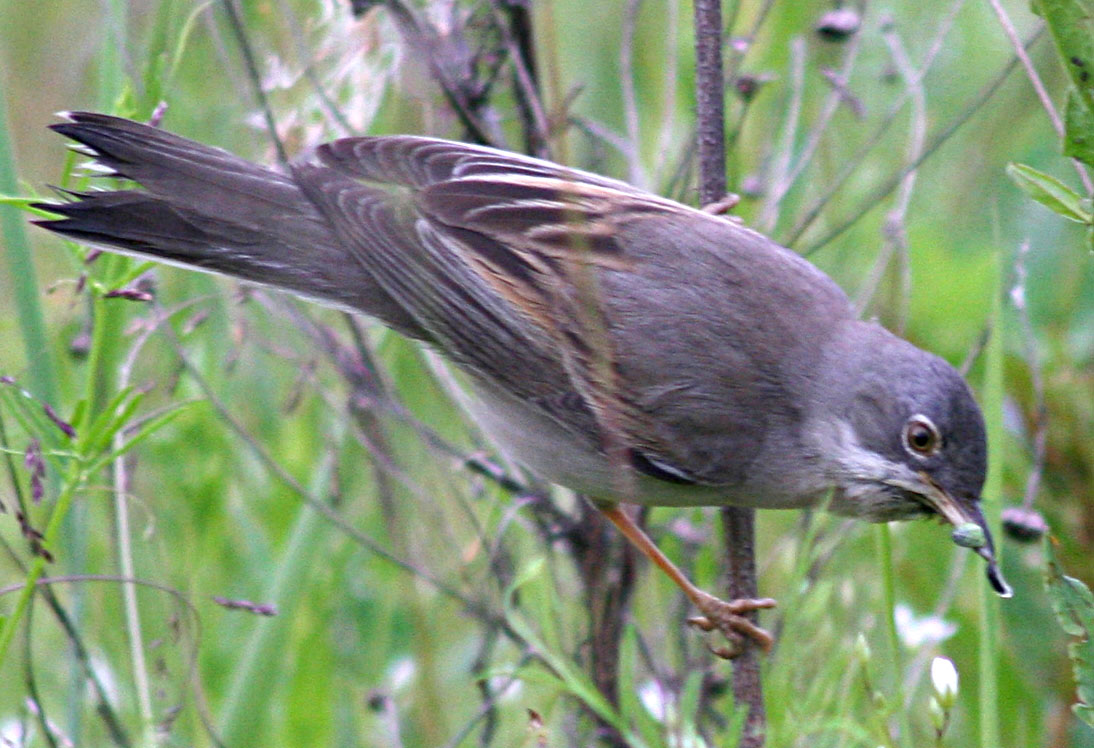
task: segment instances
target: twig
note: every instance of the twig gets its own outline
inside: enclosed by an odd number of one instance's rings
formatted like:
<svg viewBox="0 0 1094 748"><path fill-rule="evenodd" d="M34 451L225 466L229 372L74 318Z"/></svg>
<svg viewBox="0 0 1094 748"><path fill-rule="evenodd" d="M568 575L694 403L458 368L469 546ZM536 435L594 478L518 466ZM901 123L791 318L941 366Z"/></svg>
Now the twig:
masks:
<svg viewBox="0 0 1094 748"><path fill-rule="evenodd" d="M270 473L301 499L359 545L429 584L442 594L474 611L481 609L479 604L425 571L385 549L376 541L350 524L325 502L313 495L267 452L233 415L189 357L174 332L165 326L163 331L186 370L192 377L221 419L237 436Z"/></svg>
<svg viewBox="0 0 1094 748"><path fill-rule="evenodd" d="M1018 64L1018 59L1015 55L989 83L985 85L960 114L930 140L919 158L904 167L878 188L846 219L802 251L802 255L808 256L841 235L855 224L879 202L899 186L907 174L917 169L929 158L964 124L986 104ZM818 216L821 209L835 192L831 190L815 204L795 229L786 243L793 245ZM868 151L879 141L882 133L890 123L886 122L860 152ZM857 165L857 161L853 158L851 167L836 178L833 189L842 184ZM1037 41L1043 31L1043 27L1026 42L1027 48Z"/></svg>
<svg viewBox="0 0 1094 748"><path fill-rule="evenodd" d="M269 101L264 91L254 54L233 0L221 0L228 17L230 26L235 36L245 63L255 96L261 110L266 123L270 139L274 144L278 160L283 165L288 163L288 157L283 144L277 130L276 123Z"/></svg>
<svg viewBox="0 0 1094 748"><path fill-rule="evenodd" d="M718 41L721 46L729 45L729 60L726 73L720 76L720 92L724 92L725 80L735 80L740 67L754 46L752 43L762 28L776 0L765 0L742 44L734 44L728 39ZM686 145L681 154L665 192L667 196L680 201L687 201L687 187L693 169L698 149L698 129L696 128L690 137L685 139ZM740 129L739 123L743 121L748 109L747 102L741 109L737 127L731 128L735 138ZM739 3L732 3L731 17L726 21L727 28L731 26L735 20ZM720 93L723 103L720 111L724 121L724 95ZM705 204L709 201L700 200L700 204ZM725 150L724 136L722 150ZM701 116L697 116L697 120L701 120Z"/></svg>
<svg viewBox="0 0 1094 748"><path fill-rule="evenodd" d="M1010 294L1012 303L1017 311L1022 326L1025 354L1030 374L1031 386L1034 399L1034 430L1032 465L1027 480L1022 505L1023 510L1030 510L1039 491L1043 471L1047 442L1047 410L1044 395L1044 385L1032 322L1030 318L1026 294L1028 271L1026 264L1030 246L1028 240L1021 244L1015 265L1016 280Z"/></svg>
<svg viewBox="0 0 1094 748"><path fill-rule="evenodd" d="M992 7L1004 31L1024 69L1037 97L1049 118L1058 137L1065 138L1065 126L1052 101L1026 50L1023 46L1017 32L1006 11L998 0L988 0ZM1094 192L1094 185L1085 167L1079 159L1071 159L1088 195Z"/></svg>
<svg viewBox="0 0 1094 748"><path fill-rule="evenodd" d="M629 182L644 189L649 189L648 177L642 164L641 153L640 125L635 84L633 49L637 18L642 0L627 0L624 11L622 35L620 46L620 73L624 120L626 125L628 148L627 156Z"/></svg>
<svg viewBox="0 0 1094 748"><path fill-rule="evenodd" d="M155 581L118 575L73 574L38 578L34 583L35 588L42 592L57 584L80 584L96 582L134 586L141 586L165 593L174 599L188 612L193 623L193 647L188 651L187 666L187 678L195 690L195 694L200 695L200 675L198 671L198 655L201 645L201 617L190 599L176 588ZM130 745L108 702L100 711L102 716L111 718L106 722L112 737L119 745ZM209 715L203 704L199 704L199 717L210 738L218 748L223 748L223 744L216 733ZM90 663L90 655L81 648L80 659L86 662L87 676L99 687L103 687ZM17 592L27 584L23 582L0 587L0 597ZM75 644L79 638L74 628L70 631L71 622L66 616L60 619Z"/></svg>
<svg viewBox="0 0 1094 748"><path fill-rule="evenodd" d="M612 705L619 707L619 666L620 646L629 603L634 591L637 549L629 543L621 542L621 537L599 511L590 502L583 502L581 518L575 527L580 528L580 536L571 536L571 552L584 586L589 608L590 641L589 650L589 669L596 687ZM598 718L602 739L619 748L629 748L627 744L614 728Z"/></svg>
<svg viewBox="0 0 1094 748"><path fill-rule="evenodd" d="M482 704L478 712L470 718L462 728L448 741L444 744L443 748L456 748L464 743L479 721L488 720L496 709L497 701L502 698L518 680L515 674L507 677L504 683L490 694L489 698ZM531 653L525 652L518 661L513 669L513 673L519 673L533 658Z"/></svg>
<svg viewBox="0 0 1094 748"><path fill-rule="evenodd" d="M801 37L796 37L790 43L790 100L786 108L787 113L779 141L778 151L772 171L771 182L776 185L789 184L788 174L793 156L794 144L801 112L804 87L805 63L805 43ZM773 193L771 199L765 201L755 227L763 233L770 233L774 227L778 214L779 201L786 193L786 188L780 193Z"/></svg>
<svg viewBox="0 0 1094 748"><path fill-rule="evenodd" d="M769 201L777 212L783 200L811 162L832 119L844 98L843 92L838 87L833 87L821 111L812 126L801 153L797 161L781 183L772 183ZM849 80L861 46L862 34L853 34L846 47L843 65L838 74L839 78L845 82Z"/></svg>
<svg viewBox="0 0 1094 748"><path fill-rule="evenodd" d="M846 165L830 182L827 190L812 205L787 239L782 242L788 246L796 242L827 204L838 192L846 181L864 161L866 155L879 144L911 95L910 89L906 87L902 95L897 98L876 130L848 160ZM919 79L926 75L942 47L944 40L965 0L955 0L949 12L940 23L931 47L928 51L920 68Z"/></svg>
<svg viewBox="0 0 1094 748"><path fill-rule="evenodd" d="M593 145L596 145L595 141L601 141L614 149L625 159L629 162L634 156L632 149L627 137L612 130L601 122L583 117L572 117L569 122L576 128L584 132L594 140Z"/></svg>
<svg viewBox="0 0 1094 748"><path fill-rule="evenodd" d="M24 678L27 691L25 702L37 720L40 728L49 748L58 748L57 741L57 736L60 732L46 713L45 707L38 686L38 680L35 674L33 651L31 646L33 625L33 617L36 609L32 606L27 612L26 625L24 629L24 644L27 654L24 664ZM67 736L61 735L66 748L73 745L72 741Z"/></svg>
<svg viewBox="0 0 1094 748"><path fill-rule="evenodd" d="M306 26L299 20L288 0L278 0L279 11L286 20L285 24L291 35L296 54L299 58L303 74L315 93L320 106L328 118L338 126L342 136L360 135L342 112L340 106L331 99L316 72L315 62L305 42L301 30Z"/></svg>
<svg viewBox="0 0 1094 748"><path fill-rule="evenodd" d="M727 550L728 567L727 574L729 597L736 598L757 598L757 585L755 564L754 509L740 507L724 507L721 511L722 524ZM733 662L732 683L735 704L747 706L748 712L739 748L761 748L765 742L766 720L758 655L759 647L747 637L743 650ZM756 615L753 611L748 618L755 620Z"/></svg>
<svg viewBox="0 0 1094 748"><path fill-rule="evenodd" d="M902 333L906 324L907 312L911 288L910 270L904 221L916 180L916 171L910 171L903 179L893 208L887 216L884 228L885 241L882 249L867 280L860 289L856 301L856 309L861 316L869 304L893 256L897 257L900 279L899 310L897 314L896 332ZM926 98L922 83L922 76L913 67L901 40L890 23L883 22L883 37L894 64L909 90L912 109L907 160L914 163L922 154L927 127Z"/></svg>
<svg viewBox="0 0 1094 748"><path fill-rule="evenodd" d="M472 141L484 145L494 145L493 140L487 133L466 96L453 82L435 52L439 46L435 30L428 26L428 33L423 29L426 25L419 19L408 5L400 0L386 0L385 5L393 15L397 26L410 47L420 52L425 56L433 78L440 86L443 94Z"/></svg>
<svg viewBox="0 0 1094 748"><path fill-rule="evenodd" d="M531 23L527 7L520 3L504 3L504 9L508 16L507 23L497 0L490 0L496 23L499 28L513 66L515 82L514 90L517 107L520 113L524 132L525 150L528 154L543 158L549 158L550 125L539 92L532 44Z"/></svg>
<svg viewBox="0 0 1094 748"><path fill-rule="evenodd" d="M724 86L723 66L721 54L721 0L696 0L694 7L696 34L696 90L697 126L696 138L700 168L699 188L700 204L714 203L726 195L726 184Z"/></svg>
<svg viewBox="0 0 1094 748"><path fill-rule="evenodd" d="M722 57L722 24L720 0L694 0L696 60L697 139L700 172L699 187L701 204L710 204L722 199L726 193L726 175L724 117L724 83ZM727 507L722 509L722 523L726 543L729 597L734 598L756 597L754 550L754 509ZM755 646L747 640L742 651L733 664L733 690L736 704L745 706L748 710L744 734L739 745L743 748L757 748L764 743L765 719L759 665Z"/></svg>
<svg viewBox="0 0 1094 748"><path fill-rule="evenodd" d="M659 126L658 149L655 155L654 184L659 187L663 178L662 167L668 164L668 155L674 147L676 131L676 102L679 85L678 74L678 58L673 46L677 40L679 8L678 0L668 0L664 7L667 18L665 36L668 52L665 56L663 82L664 92L661 121Z"/></svg>

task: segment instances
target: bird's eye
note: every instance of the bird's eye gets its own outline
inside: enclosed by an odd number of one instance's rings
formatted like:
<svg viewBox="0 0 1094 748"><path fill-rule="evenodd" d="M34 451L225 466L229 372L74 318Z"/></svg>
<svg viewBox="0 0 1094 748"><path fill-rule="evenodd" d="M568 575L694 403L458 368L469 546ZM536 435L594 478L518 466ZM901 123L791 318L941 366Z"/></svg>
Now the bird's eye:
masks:
<svg viewBox="0 0 1094 748"><path fill-rule="evenodd" d="M917 456L929 456L935 454L942 447L942 440L940 432L931 420L924 415L918 414L908 419L903 430L903 439L905 447L908 451Z"/></svg>

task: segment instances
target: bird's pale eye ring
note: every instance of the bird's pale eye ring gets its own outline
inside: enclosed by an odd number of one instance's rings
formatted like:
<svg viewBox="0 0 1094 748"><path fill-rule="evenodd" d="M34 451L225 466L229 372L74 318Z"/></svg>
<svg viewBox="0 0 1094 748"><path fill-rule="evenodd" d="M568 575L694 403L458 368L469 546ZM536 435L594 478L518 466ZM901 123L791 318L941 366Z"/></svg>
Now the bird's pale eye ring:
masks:
<svg viewBox="0 0 1094 748"><path fill-rule="evenodd" d="M908 419L903 428L903 442L907 451L917 457L927 457L935 454L942 448L942 437L938 429L930 419L921 414L917 414Z"/></svg>

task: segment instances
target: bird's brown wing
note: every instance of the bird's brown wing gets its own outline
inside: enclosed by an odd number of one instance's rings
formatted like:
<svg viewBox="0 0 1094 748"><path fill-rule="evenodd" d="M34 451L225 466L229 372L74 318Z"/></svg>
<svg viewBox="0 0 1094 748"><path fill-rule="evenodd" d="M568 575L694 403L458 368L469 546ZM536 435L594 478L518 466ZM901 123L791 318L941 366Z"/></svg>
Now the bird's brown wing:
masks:
<svg viewBox="0 0 1094 748"><path fill-rule="evenodd" d="M351 138L324 145L294 166L296 180L389 295L396 299L453 360L578 431L595 448L613 440L629 443L616 381L611 336L598 288L599 276L605 269L627 274L631 261L616 237L621 224L646 216L693 212L685 207L618 182L546 162L489 149L415 137Z"/></svg>

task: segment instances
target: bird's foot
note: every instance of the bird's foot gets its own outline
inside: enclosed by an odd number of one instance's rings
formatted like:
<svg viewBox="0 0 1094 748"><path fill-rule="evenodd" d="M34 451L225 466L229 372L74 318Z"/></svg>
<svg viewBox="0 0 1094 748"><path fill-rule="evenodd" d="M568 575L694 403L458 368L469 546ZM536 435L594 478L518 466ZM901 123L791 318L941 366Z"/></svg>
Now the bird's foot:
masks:
<svg viewBox="0 0 1094 748"><path fill-rule="evenodd" d="M727 602L702 591L695 603L702 615L689 618L687 623L705 632L717 630L724 635L728 643L721 646L708 645L712 653L725 659L732 659L744 651L745 637L750 638L762 647L765 651L770 649L774 641L772 635L745 617L747 613L775 607L776 601L770 598L750 599L739 599Z"/></svg>

